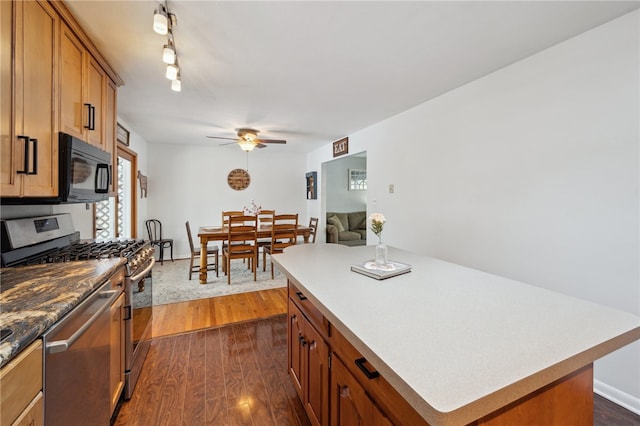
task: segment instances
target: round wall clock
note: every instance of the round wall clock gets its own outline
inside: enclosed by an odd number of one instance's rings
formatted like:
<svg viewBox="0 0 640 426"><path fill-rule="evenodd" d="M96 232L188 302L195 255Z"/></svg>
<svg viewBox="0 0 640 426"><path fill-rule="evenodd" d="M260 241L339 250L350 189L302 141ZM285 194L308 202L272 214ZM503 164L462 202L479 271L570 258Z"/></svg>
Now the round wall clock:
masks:
<svg viewBox="0 0 640 426"><path fill-rule="evenodd" d="M228 184L232 189L240 191L245 189L249 186L250 182L250 175L246 170L242 169L234 169L229 172L228 177Z"/></svg>

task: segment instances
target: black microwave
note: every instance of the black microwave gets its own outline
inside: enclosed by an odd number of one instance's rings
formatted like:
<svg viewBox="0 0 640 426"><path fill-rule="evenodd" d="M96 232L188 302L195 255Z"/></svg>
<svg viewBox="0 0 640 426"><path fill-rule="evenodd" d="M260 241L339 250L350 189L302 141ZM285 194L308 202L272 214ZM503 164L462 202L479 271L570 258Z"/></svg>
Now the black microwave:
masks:
<svg viewBox="0 0 640 426"><path fill-rule="evenodd" d="M91 203L107 200L112 170L110 154L75 137L59 131L58 170L59 185L57 197L5 197L0 195L0 204L18 204L22 205L33 204L87 203Z"/></svg>
<svg viewBox="0 0 640 426"><path fill-rule="evenodd" d="M108 199L109 186L111 178L111 155L102 150L66 133L59 132L59 202L66 203L91 203Z"/></svg>

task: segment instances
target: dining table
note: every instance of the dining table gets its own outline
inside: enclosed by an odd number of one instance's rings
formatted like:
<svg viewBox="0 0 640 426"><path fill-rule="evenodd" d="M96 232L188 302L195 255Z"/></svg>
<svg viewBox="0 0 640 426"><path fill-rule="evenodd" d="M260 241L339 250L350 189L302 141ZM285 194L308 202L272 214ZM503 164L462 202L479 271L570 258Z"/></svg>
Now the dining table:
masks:
<svg viewBox="0 0 640 426"><path fill-rule="evenodd" d="M200 226L198 232L198 236L200 239L201 249L201 253L207 253L207 246L210 241L224 241L228 239L228 226ZM200 256L200 267L199 276L200 284L206 284L207 280L207 256ZM267 224L258 226L257 233L257 238L259 239L270 238L272 234L272 226ZM298 224L296 234L303 237L304 243L308 243L312 230L309 226Z"/></svg>

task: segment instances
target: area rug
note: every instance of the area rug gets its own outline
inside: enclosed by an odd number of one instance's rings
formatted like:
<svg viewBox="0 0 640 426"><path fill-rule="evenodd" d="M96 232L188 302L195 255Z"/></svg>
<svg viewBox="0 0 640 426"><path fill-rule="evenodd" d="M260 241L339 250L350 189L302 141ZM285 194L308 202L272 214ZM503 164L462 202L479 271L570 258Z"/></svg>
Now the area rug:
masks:
<svg viewBox="0 0 640 426"><path fill-rule="evenodd" d="M221 269L217 278L214 271L209 271L206 284L199 284L199 273L193 272L192 280L188 280L189 259L184 260L166 261L161 265L158 261L153 269L151 286L153 290L139 293L134 288L134 297L137 306L150 306L150 297L153 305L159 305L212 297L284 287L287 285L286 277L275 267L275 279L271 280L270 264L268 259L266 271L262 272L262 258L257 275L257 281L253 281L253 274L241 260L235 260L231 262L231 285L227 284L227 277Z"/></svg>

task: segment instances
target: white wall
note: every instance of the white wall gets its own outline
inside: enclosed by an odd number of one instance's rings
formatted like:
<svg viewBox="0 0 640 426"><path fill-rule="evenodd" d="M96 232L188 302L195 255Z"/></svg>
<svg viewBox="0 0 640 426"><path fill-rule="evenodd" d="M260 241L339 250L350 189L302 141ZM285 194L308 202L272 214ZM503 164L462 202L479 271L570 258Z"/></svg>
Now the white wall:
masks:
<svg viewBox="0 0 640 426"><path fill-rule="evenodd" d="M300 213L300 223L307 223L306 206L305 155L271 148L255 150L249 154L249 170L251 182L248 188L242 191L233 190L227 184L227 173L236 168L247 169L247 155L235 145L225 147L194 145L150 144L148 154L148 218L161 219L164 237L174 239L174 257L181 258L189 257L189 249L185 226L185 221L189 220L196 245L198 227L205 225L220 225L222 210L240 210L245 206L249 206L252 200L266 209L275 209L277 213ZM165 259L170 254L166 250Z"/></svg>
<svg viewBox="0 0 640 426"><path fill-rule="evenodd" d="M640 315L639 224L639 89L639 11L634 12L349 136L351 152L367 151L368 189L368 211L382 211L388 220L384 230L386 243L569 294ZM635 343L595 363L595 390L640 413L640 343ZM331 144L308 155L307 168L322 170L321 163L331 159ZM395 194L388 194L388 184L395 184ZM310 206L309 211L319 214L317 206Z"/></svg>
<svg viewBox="0 0 640 426"><path fill-rule="evenodd" d="M333 161L326 163L325 168L326 181L325 185L326 191L326 211L337 212L342 212L361 211L366 210L367 198L366 191L352 191L348 190L349 182L348 170L353 169L366 170L366 157L353 155L346 157L342 157Z"/></svg>

